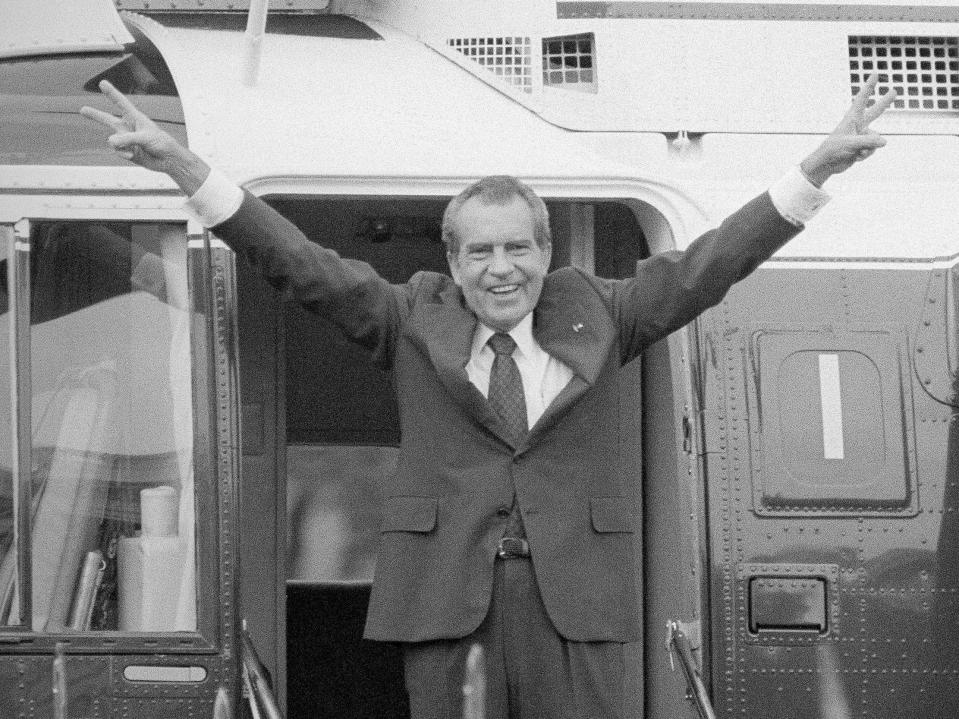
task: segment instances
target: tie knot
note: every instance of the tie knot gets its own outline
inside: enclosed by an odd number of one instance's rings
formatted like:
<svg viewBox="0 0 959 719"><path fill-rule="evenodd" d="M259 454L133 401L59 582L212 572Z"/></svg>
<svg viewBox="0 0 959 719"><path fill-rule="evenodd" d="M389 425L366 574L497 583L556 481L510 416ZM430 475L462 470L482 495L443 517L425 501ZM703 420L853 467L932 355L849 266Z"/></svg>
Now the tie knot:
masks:
<svg viewBox="0 0 959 719"><path fill-rule="evenodd" d="M517 345L515 341L509 334L498 332L491 336L488 342L494 352L498 356L502 355L511 356Z"/></svg>

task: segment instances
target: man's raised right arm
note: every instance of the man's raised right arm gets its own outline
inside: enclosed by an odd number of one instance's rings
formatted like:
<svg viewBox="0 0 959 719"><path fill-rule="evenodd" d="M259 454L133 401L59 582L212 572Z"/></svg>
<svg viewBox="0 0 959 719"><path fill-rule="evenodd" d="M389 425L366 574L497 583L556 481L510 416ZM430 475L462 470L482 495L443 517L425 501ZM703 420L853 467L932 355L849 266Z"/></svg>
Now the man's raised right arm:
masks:
<svg viewBox="0 0 959 719"><path fill-rule="evenodd" d="M380 362L388 364L395 333L406 298L402 287L390 285L366 263L341 258L337 253L309 241L294 225L257 198L247 193L163 130L106 80L99 87L115 104L119 115L84 106L80 111L82 115L113 130L107 141L120 156L147 169L167 174L188 197L185 208L205 226L212 229L239 255L249 260L275 288L292 293L293 298L309 310L325 316L339 326L348 337L369 349Z"/></svg>

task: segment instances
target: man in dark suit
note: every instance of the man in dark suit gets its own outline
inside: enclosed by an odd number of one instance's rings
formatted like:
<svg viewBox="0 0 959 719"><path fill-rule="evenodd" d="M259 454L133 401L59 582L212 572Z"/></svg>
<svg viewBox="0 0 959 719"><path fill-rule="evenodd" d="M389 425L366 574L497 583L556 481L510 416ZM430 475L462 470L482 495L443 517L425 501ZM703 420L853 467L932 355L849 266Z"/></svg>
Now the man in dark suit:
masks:
<svg viewBox="0 0 959 719"><path fill-rule="evenodd" d="M623 644L639 637L627 486L606 464L617 453L617 372L652 343L692 320L794 235L822 198L817 187L885 143L867 127L892 102L891 94L866 107L876 83L873 78L832 135L792 173L682 251L660 253L638 264L634 279L603 280L569 267L549 273L551 246L545 205L528 187L510 177L484 178L453 199L444 215L443 232L452 277L421 271L403 285L390 285L368 265L343 258L309 241L289 222L249 193L245 194L160 130L109 84L101 86L121 110L120 118L85 107L82 113L115 129L109 143L129 160L170 175L190 198L187 207L275 286L288 291L308 309L327 317L393 374L400 412L402 444L399 467L386 492L381 544L366 630L368 638L403 643L412 712L417 719L460 715L463 660L470 645L479 641L487 651L489 717L622 717L623 707Z"/></svg>

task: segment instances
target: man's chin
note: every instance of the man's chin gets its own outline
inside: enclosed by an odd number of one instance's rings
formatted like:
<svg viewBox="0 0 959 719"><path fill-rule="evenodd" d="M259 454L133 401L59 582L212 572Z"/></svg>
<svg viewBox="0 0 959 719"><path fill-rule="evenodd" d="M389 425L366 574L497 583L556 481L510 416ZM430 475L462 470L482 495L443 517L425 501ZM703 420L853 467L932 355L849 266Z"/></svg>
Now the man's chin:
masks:
<svg viewBox="0 0 959 719"><path fill-rule="evenodd" d="M500 314L479 319L485 324L493 330L503 332L509 332L521 321L522 317L517 314L510 314L506 315Z"/></svg>

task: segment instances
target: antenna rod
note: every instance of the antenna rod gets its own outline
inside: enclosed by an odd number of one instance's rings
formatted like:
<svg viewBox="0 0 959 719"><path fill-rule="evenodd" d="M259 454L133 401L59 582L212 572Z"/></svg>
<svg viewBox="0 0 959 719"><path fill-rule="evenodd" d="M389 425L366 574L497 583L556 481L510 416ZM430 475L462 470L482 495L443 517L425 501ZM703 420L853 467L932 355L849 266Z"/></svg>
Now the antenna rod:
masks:
<svg viewBox="0 0 959 719"><path fill-rule="evenodd" d="M244 38L243 84L251 87L255 85L258 77L263 39L268 11L269 0L250 0L247 23Z"/></svg>

